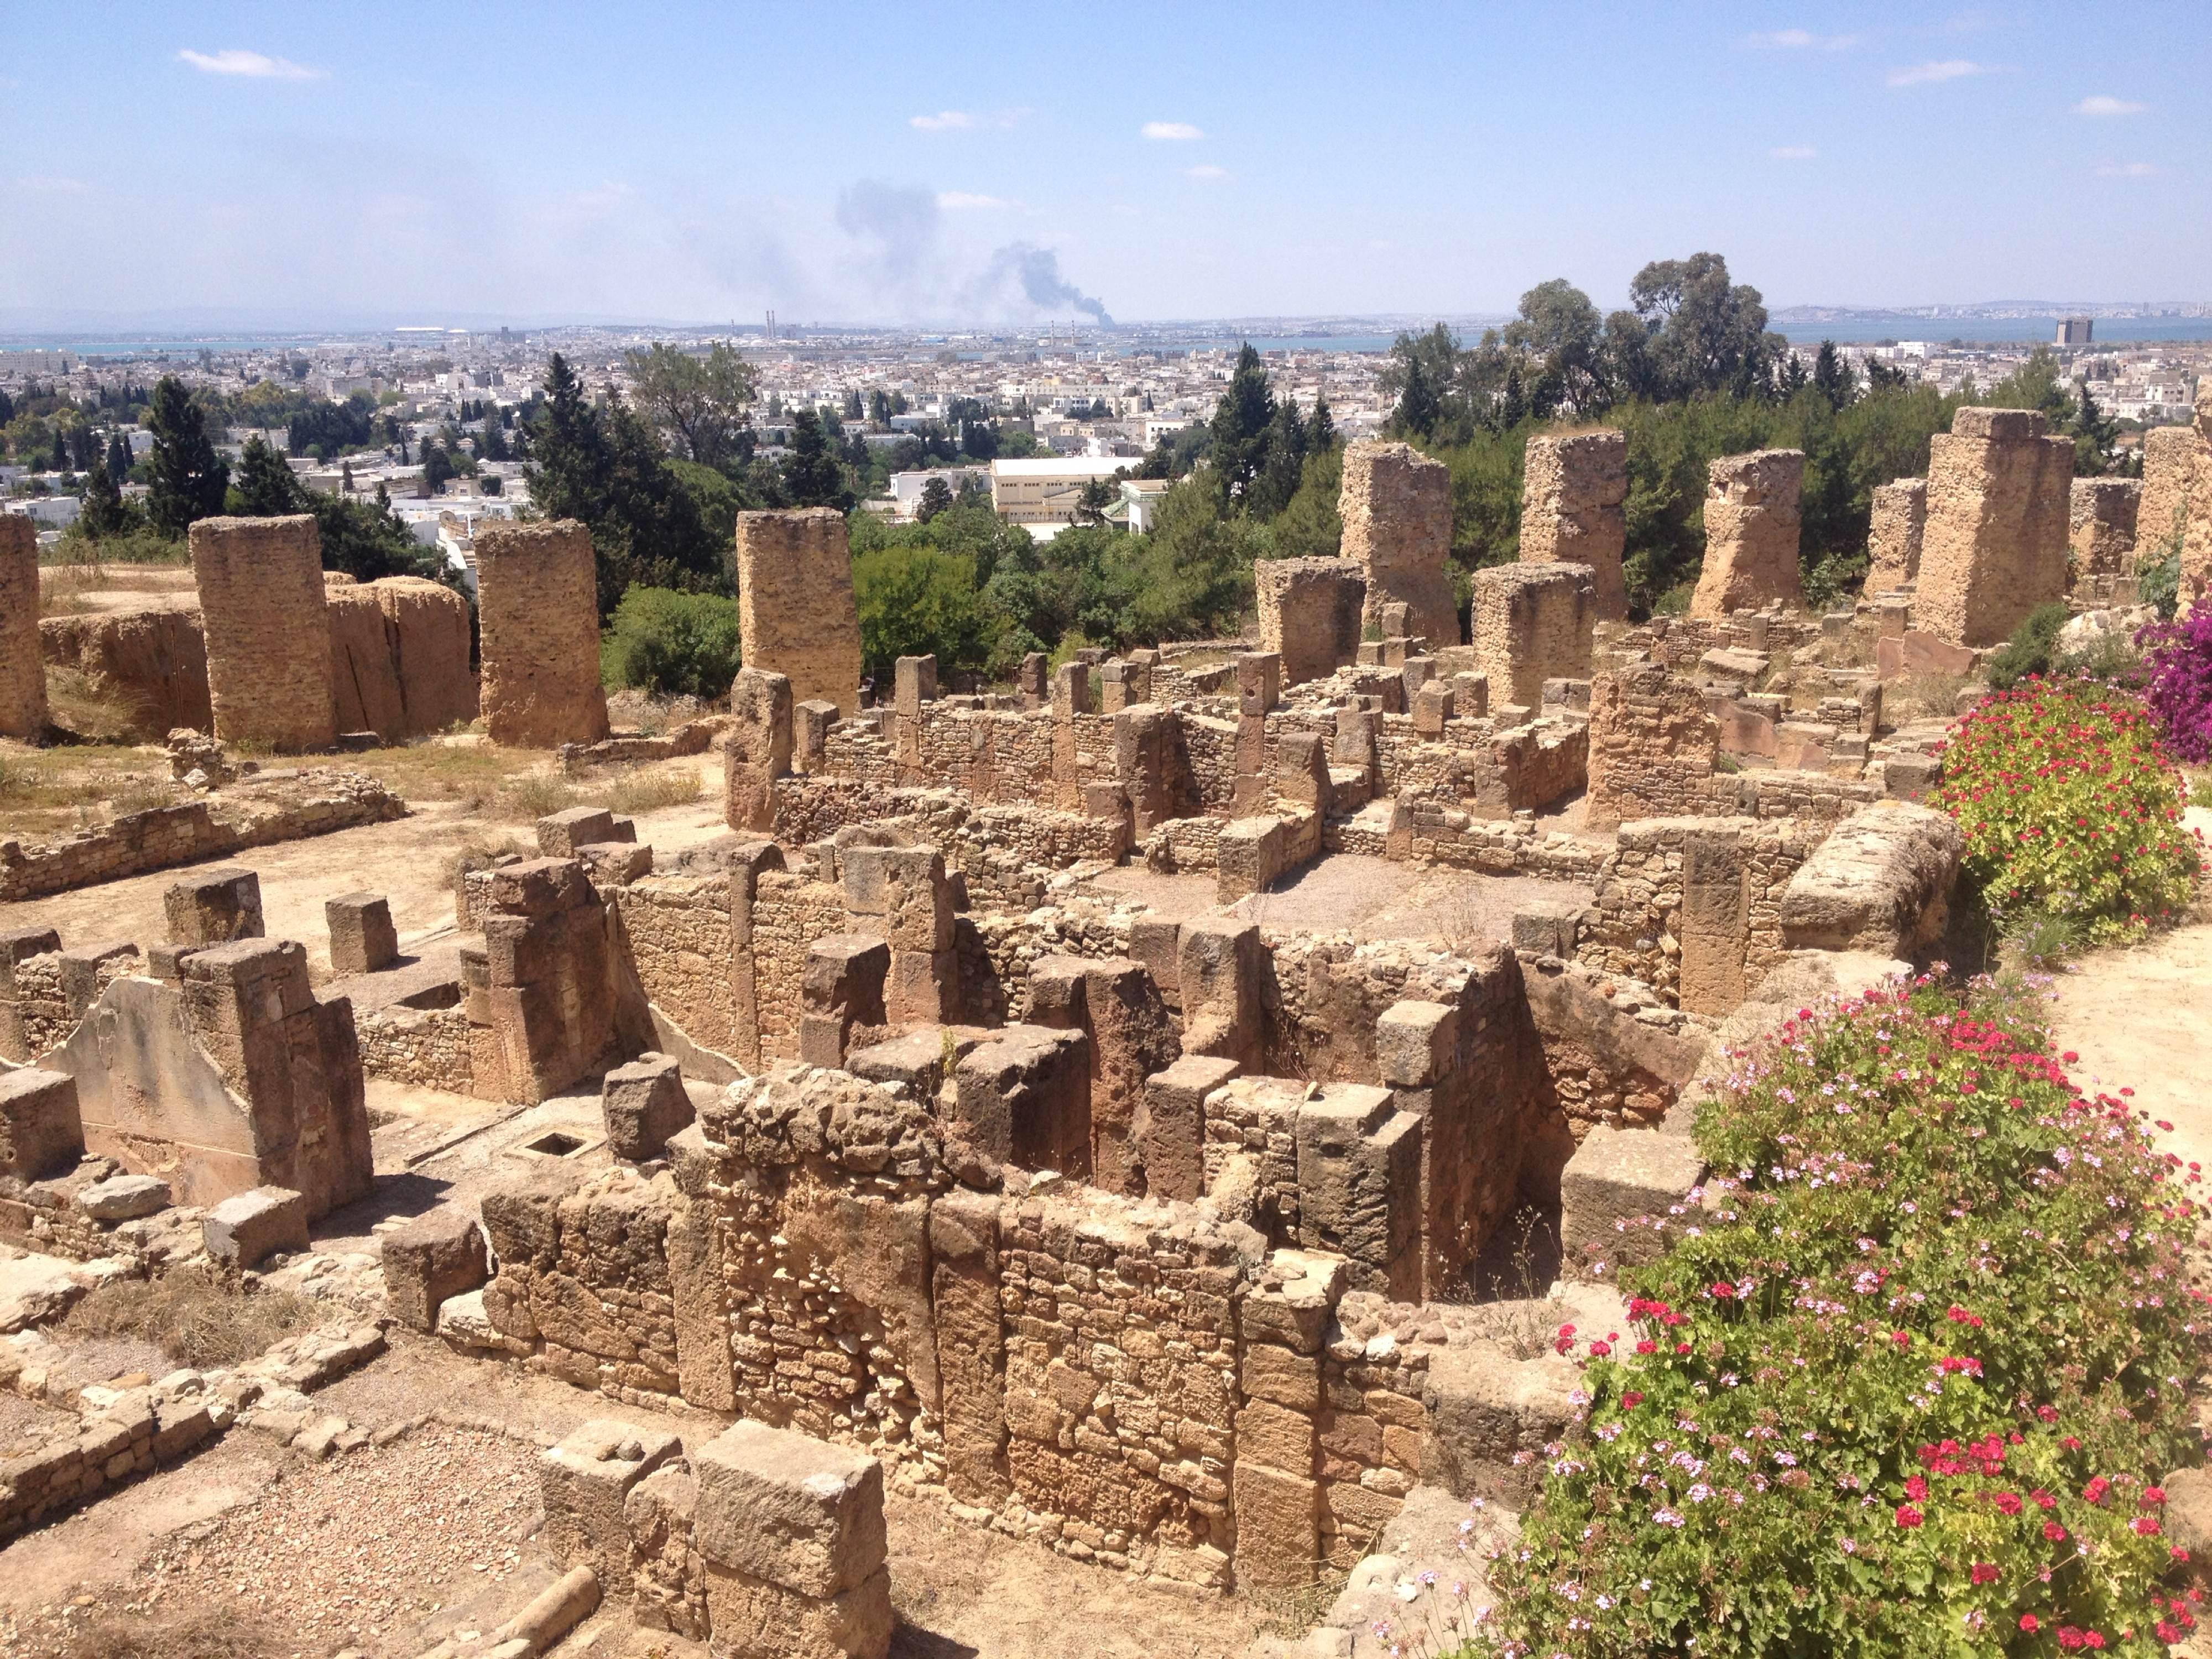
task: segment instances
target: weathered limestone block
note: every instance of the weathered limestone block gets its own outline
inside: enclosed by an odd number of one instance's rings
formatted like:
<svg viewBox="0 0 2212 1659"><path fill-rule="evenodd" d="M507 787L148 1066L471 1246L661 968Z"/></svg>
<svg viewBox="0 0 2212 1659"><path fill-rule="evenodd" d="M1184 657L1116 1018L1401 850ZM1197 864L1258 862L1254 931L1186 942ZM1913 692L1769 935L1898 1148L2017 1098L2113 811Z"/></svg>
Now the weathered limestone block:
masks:
<svg viewBox="0 0 2212 1659"><path fill-rule="evenodd" d="M957 1501L996 1507L1012 1491L1006 1464L1005 1345L999 1273L999 1200L994 1195L955 1190L931 1206L928 1226L947 1486Z"/></svg>
<svg viewBox="0 0 2212 1659"><path fill-rule="evenodd" d="M1362 1085L1334 1084L1302 1104L1295 1124L1301 1246L1330 1251L1348 1258L1352 1287L1383 1291L1400 1300L1417 1299L1419 1287L1419 1239L1421 1135L1417 1116L1397 1110L1391 1091Z"/></svg>
<svg viewBox="0 0 2212 1659"><path fill-rule="evenodd" d="M1254 568L1260 641L1262 651L1279 656L1285 685L1326 677L1355 660L1360 639L1367 582L1360 565L1348 558L1261 560Z"/></svg>
<svg viewBox="0 0 2212 1659"><path fill-rule="evenodd" d="M1182 927L1177 947L1177 977L1184 1018L1183 1052L1231 1060L1248 1069L1258 1063L1264 1044L1261 989L1269 959L1257 922L1220 915L1196 918Z"/></svg>
<svg viewBox="0 0 2212 1659"><path fill-rule="evenodd" d="M1263 714L1276 707L1279 700L1283 665L1280 655L1274 651L1240 652L1234 661L1242 713Z"/></svg>
<svg viewBox="0 0 2212 1659"><path fill-rule="evenodd" d="M574 520L547 523L504 523L481 526L475 538L478 584L482 708L491 740L500 745L543 749L597 742L609 736L610 726L599 669L599 606L594 554L589 530Z"/></svg>
<svg viewBox="0 0 2212 1659"><path fill-rule="evenodd" d="M1457 1497L1522 1507L1534 1498L1544 1468L1543 1448L1561 1440L1576 1415L1583 1376L1575 1362L1548 1350L1525 1360L1503 1339L1455 1342L1433 1352L1422 1394L1426 1424L1419 1455L1424 1479L1444 1486ZM1620 1298L1595 1286L1571 1286L1569 1301L1493 1304L1498 1316L1540 1324L1547 1329L1571 1322L1580 1329L1626 1329ZM1608 1298L1586 1310L1581 1297Z"/></svg>
<svg viewBox="0 0 2212 1659"><path fill-rule="evenodd" d="M449 1297L477 1289L489 1280L489 1263L484 1236L475 1218L459 1205L447 1205L429 1212L384 1237L380 1249L387 1303L393 1317L410 1328L428 1334L436 1328L438 1308Z"/></svg>
<svg viewBox="0 0 2212 1659"><path fill-rule="evenodd" d="M191 562L202 614L216 738L223 743L258 742L285 752L325 750L337 735L331 694L331 643L317 525L310 514L268 518L209 518L192 524L189 536Z"/></svg>
<svg viewBox="0 0 2212 1659"><path fill-rule="evenodd" d="M634 1589L633 1617L641 1628L666 1631L702 1643L708 1636L704 1563L694 1540L698 1482L687 1469L669 1462L635 1484L623 1501L623 1517L629 1544L629 1582Z"/></svg>
<svg viewBox="0 0 2212 1659"><path fill-rule="evenodd" d="M210 1259L240 1270L255 1267L277 1250L301 1251L308 1248L308 1205L303 1194L280 1187L260 1187L225 1200L207 1212L203 1222L204 1243Z"/></svg>
<svg viewBox="0 0 2212 1659"><path fill-rule="evenodd" d="M635 838L634 825L627 837L618 833L614 815L605 808L577 805L539 818L533 828L539 857L549 859L576 858L583 847Z"/></svg>
<svg viewBox="0 0 2212 1659"><path fill-rule="evenodd" d="M608 1070L603 1083L601 1104L609 1150L617 1158L635 1163L661 1158L670 1139L693 1121L695 1114L676 1059L665 1054L646 1053L635 1060Z"/></svg>
<svg viewBox="0 0 2212 1659"><path fill-rule="evenodd" d="M2142 482L2136 479L2094 477L2074 479L2070 488L2069 509L2070 575L2074 583L2089 576L2132 574Z"/></svg>
<svg viewBox="0 0 2212 1659"><path fill-rule="evenodd" d="M1588 738L1588 823L1601 829L1631 819L1694 812L1705 785L1713 774L1720 747L1719 723L1709 711L1704 695L1694 683L1656 663L1638 663L1612 674L1600 674L1591 684Z"/></svg>
<svg viewBox="0 0 2212 1659"><path fill-rule="evenodd" d="M1460 644L1459 627L1448 568L1451 538L1449 470L1405 444L1359 441L1346 447L1340 502L1343 556L1359 564L1366 580L1362 626L1381 624L1382 605L1395 601L1408 606L1408 631L1437 647Z"/></svg>
<svg viewBox="0 0 2212 1659"><path fill-rule="evenodd" d="M1135 1137L1147 1195L1164 1200L1194 1201L1204 1193L1205 1102L1209 1095L1237 1076L1239 1067L1236 1060L1189 1054L1146 1079L1145 1094L1135 1124Z"/></svg>
<svg viewBox="0 0 2212 1659"><path fill-rule="evenodd" d="M1869 597L1898 588L1917 580L1927 509L1927 481L1920 478L1906 478L1875 487L1871 493L1871 517L1869 532L1870 568L1863 590Z"/></svg>
<svg viewBox="0 0 2212 1659"><path fill-rule="evenodd" d="M1428 738L1442 738L1455 714L1455 692L1449 684L1433 681L1422 685L1413 699L1411 711L1416 734Z"/></svg>
<svg viewBox="0 0 2212 1659"><path fill-rule="evenodd" d="M1791 877L1782 897L1780 924L1788 948L1866 951L1893 957L1914 958L1942 937L1948 919L1949 898L1964 850L1964 836L1955 821L1943 812L1905 802L1882 801L1863 808L1841 823Z"/></svg>
<svg viewBox="0 0 2212 1659"><path fill-rule="evenodd" d="M1127 957L1097 959L1048 956L1032 967L1032 1020L1042 1025L1082 1030L1090 1039L1091 1181L1103 1190L1139 1197L1150 1189L1137 1126L1146 1099L1146 1079L1171 1065L1181 1054L1178 1030L1146 967Z"/></svg>
<svg viewBox="0 0 2212 1659"><path fill-rule="evenodd" d="M1802 609L1803 599L1800 566L1801 497L1805 458L1802 451L1778 449L1720 458L1711 463L1705 509L1706 546L1702 569L1688 613L1694 617L1720 619L1739 610L1759 610L1777 600L1791 609Z"/></svg>
<svg viewBox="0 0 2212 1659"><path fill-rule="evenodd" d="M396 929L386 898L381 895L356 891L326 900L325 907L332 971L342 976L380 971L397 961L399 954Z"/></svg>
<svg viewBox="0 0 2212 1659"><path fill-rule="evenodd" d="M2046 418L2037 410L1962 408L1954 415L1951 432L1932 437L1922 565L1913 609L1914 627L1954 643L1975 647L2000 643L2038 605L2063 599L2066 583L2070 488L2075 453L2071 439L2046 435Z"/></svg>
<svg viewBox="0 0 2212 1659"><path fill-rule="evenodd" d="M790 770L793 748L793 690L788 677L747 665L735 677L731 695L732 723L723 741L726 795L725 821L732 830L772 833L775 826L776 781Z"/></svg>
<svg viewBox="0 0 2212 1659"><path fill-rule="evenodd" d="M0 514L0 735L36 741L43 737L48 720L48 705L40 624L40 587L35 524L26 515Z"/></svg>
<svg viewBox="0 0 2212 1659"><path fill-rule="evenodd" d="M1031 1170L1051 1170L1082 1180L1091 1172L1090 1044L1083 1032L1020 1024L1000 1029L961 1059L953 1073L956 1098L947 1134L962 1140L973 1154L992 1162Z"/></svg>
<svg viewBox="0 0 2212 1659"><path fill-rule="evenodd" d="M616 1042L616 1004L605 909L575 860L539 860L499 867L493 873L489 911L483 919L488 967L487 1008L508 1099L532 1103L577 1080L605 1058Z"/></svg>
<svg viewBox="0 0 2212 1659"><path fill-rule="evenodd" d="M2137 515L2138 559L2161 557L2187 543L2192 520L2202 522L2212 513L2212 439L2193 424L2151 428L2143 434L2143 467Z"/></svg>
<svg viewBox="0 0 2212 1659"><path fill-rule="evenodd" d="M1285 732L1277 741L1274 793L1284 800L1307 806L1325 816L1331 809L1330 743L1322 734L1315 732Z"/></svg>
<svg viewBox="0 0 2212 1659"><path fill-rule="evenodd" d="M800 1058L811 1064L834 1066L844 1065L854 1027L879 1027L886 1024L885 995L892 960L890 946L879 938L860 933L825 935L810 943L801 992Z"/></svg>
<svg viewBox="0 0 2212 1659"><path fill-rule="evenodd" d="M846 910L872 933L886 940L894 951L940 951L952 946L956 913L943 854L933 846L851 846L842 850L839 864Z"/></svg>
<svg viewBox="0 0 2212 1659"><path fill-rule="evenodd" d="M611 1593L630 1581L630 1533L625 1519L625 1503L635 1486L683 1451L678 1436L662 1427L612 1419L593 1419L579 1426L542 1455L540 1462L541 1500L545 1520L538 1537L550 1554L564 1567L589 1566Z"/></svg>
<svg viewBox="0 0 2212 1659"><path fill-rule="evenodd" d="M887 1654L894 1622L887 1566L849 1589L825 1597L808 1596L708 1559L706 1564L706 1601L712 1634L708 1650L714 1659L881 1659Z"/></svg>
<svg viewBox="0 0 2212 1659"><path fill-rule="evenodd" d="M1592 568L1594 613L1598 620L1619 620L1628 614L1622 563L1626 540L1625 505L1628 489L1626 433L1605 429L1578 433L1539 434L1530 439L1527 451L1519 556L1522 562L1583 563Z"/></svg>
<svg viewBox="0 0 2212 1659"><path fill-rule="evenodd" d="M1576 1276L1586 1276L1602 1264L1609 1279L1620 1266L1653 1260L1670 1241L1657 1229L1621 1226L1645 1217L1665 1218L1703 1179L1705 1166L1692 1139L1656 1129L1620 1128L1601 1123L1590 1129L1561 1176L1561 1242L1563 1263Z"/></svg>
<svg viewBox="0 0 2212 1659"><path fill-rule="evenodd" d="M70 1168L85 1150L75 1079L65 1074L26 1067L0 1070L0 1175L27 1182L39 1180Z"/></svg>
<svg viewBox="0 0 2212 1659"><path fill-rule="evenodd" d="M163 902L169 939L179 945L197 947L265 936L258 875L240 866L222 866L202 871L165 889Z"/></svg>
<svg viewBox="0 0 2212 1659"><path fill-rule="evenodd" d="M825 701L834 703L844 717L858 713L862 662L846 521L833 507L740 513L737 519L736 556L743 661L751 667L788 678L794 702Z"/></svg>
<svg viewBox="0 0 2212 1659"><path fill-rule="evenodd" d="M882 1571L887 1559L881 1466L866 1452L749 1421L737 1424L691 1455L699 1487L696 1521L696 1546L709 1564L737 1571L805 1596L831 1598L865 1584Z"/></svg>
<svg viewBox="0 0 2212 1659"><path fill-rule="evenodd" d="M1543 683L1549 678L1589 678L1595 612L1590 568L1581 564L1526 562L1492 568L1475 573L1472 605L1474 656L1486 681L1487 696L1530 708L1540 706Z"/></svg>
<svg viewBox="0 0 2212 1659"><path fill-rule="evenodd" d="M441 582L417 577L388 577L362 585L361 591L373 595L384 617L386 641L400 699L402 730L383 734L389 739L440 732L475 719L478 711L477 678L471 666L471 615L465 596Z"/></svg>
<svg viewBox="0 0 2212 1659"><path fill-rule="evenodd" d="M1237 1522L1237 1572L1240 1583L1261 1589L1297 1589L1312 1584L1322 1565L1320 1540L1321 1486L1316 1479L1241 1457L1234 1466L1233 1492Z"/></svg>

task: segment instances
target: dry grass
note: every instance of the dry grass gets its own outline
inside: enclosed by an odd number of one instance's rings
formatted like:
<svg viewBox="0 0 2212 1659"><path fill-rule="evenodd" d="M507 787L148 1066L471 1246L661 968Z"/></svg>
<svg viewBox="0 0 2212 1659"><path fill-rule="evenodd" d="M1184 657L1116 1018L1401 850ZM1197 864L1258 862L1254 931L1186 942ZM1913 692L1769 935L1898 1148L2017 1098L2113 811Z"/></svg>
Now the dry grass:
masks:
<svg viewBox="0 0 2212 1659"><path fill-rule="evenodd" d="M60 745L38 751L11 749L0 750L0 831L34 841L99 825L123 814L175 802L183 793L167 776L166 759L151 751L104 743Z"/></svg>
<svg viewBox="0 0 2212 1659"><path fill-rule="evenodd" d="M64 1639L57 1659L283 1659L295 1650L267 1623L230 1608L202 1608L167 1614L106 1613L96 1616L87 1626Z"/></svg>
<svg viewBox="0 0 2212 1659"><path fill-rule="evenodd" d="M635 774L620 779L607 793L605 804L614 812L629 817L696 801L703 793L699 769L695 763L672 769Z"/></svg>
<svg viewBox="0 0 2212 1659"><path fill-rule="evenodd" d="M312 1300L290 1292L263 1290L250 1293L206 1268L181 1268L154 1280L117 1280L94 1289L70 1310L63 1324L70 1334L87 1338L130 1336L152 1342L178 1364L198 1369L233 1365L259 1353L280 1340L315 1325L324 1311Z"/></svg>
<svg viewBox="0 0 2212 1659"><path fill-rule="evenodd" d="M1883 711L1885 725L1901 726L1914 719L1953 719L1959 694L1969 682L1966 676L1930 671L1905 676L1890 683L1886 689Z"/></svg>

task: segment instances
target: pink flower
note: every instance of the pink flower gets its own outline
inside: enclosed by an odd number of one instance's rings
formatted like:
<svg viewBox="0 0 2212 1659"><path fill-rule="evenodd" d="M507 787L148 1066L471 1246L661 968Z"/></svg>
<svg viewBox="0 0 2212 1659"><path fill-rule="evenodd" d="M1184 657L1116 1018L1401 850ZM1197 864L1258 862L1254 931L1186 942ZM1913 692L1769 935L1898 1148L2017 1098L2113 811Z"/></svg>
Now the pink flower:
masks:
<svg viewBox="0 0 2212 1659"><path fill-rule="evenodd" d="M1921 1511L1910 1504L1898 1505L1895 1511L1895 1523L1899 1528L1912 1529L1921 1526L1924 1518Z"/></svg>

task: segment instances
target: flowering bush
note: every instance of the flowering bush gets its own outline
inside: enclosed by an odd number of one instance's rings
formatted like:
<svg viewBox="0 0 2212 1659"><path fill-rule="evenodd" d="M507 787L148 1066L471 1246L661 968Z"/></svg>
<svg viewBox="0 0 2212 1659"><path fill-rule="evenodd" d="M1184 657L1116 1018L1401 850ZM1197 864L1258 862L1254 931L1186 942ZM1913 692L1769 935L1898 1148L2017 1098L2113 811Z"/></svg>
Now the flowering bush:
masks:
<svg viewBox="0 0 2212 1659"><path fill-rule="evenodd" d="M1626 1275L1632 1330L1585 1367L1581 1419L1551 1457L1540 1503L1490 1571L1498 1601L1470 1651L1515 1656L2045 1654L2076 1649L2157 1655L2195 1626L2198 1592L2179 1589L2186 1558L2164 1533L2162 1474L2201 1459L2185 1392L2212 1317L2180 1278L2198 1172L2158 1153L2124 1099L2079 1093L2043 1037L1981 992L1967 1005L1924 981L1795 1019L1698 1115L1697 1139L1719 1177L1703 1198L1711 1213L1654 1264Z"/></svg>
<svg viewBox="0 0 2212 1659"><path fill-rule="evenodd" d="M2180 776L2165 753L2142 702L2130 695L2087 681L2030 679L2017 689L1986 698L1959 723L1944 753L1944 782L1937 799L1966 832L1966 872L1990 914L2002 924L2034 912L2076 927L2090 943L2110 942L2175 917L2190 902L2200 865L2198 838L2179 827L2184 799Z"/></svg>
<svg viewBox="0 0 2212 1659"><path fill-rule="evenodd" d="M2173 753L2184 761L2201 764L2212 760L2212 607L2197 609L2185 621L2154 623L2137 633L2137 643L2144 647L2150 676L2147 702Z"/></svg>

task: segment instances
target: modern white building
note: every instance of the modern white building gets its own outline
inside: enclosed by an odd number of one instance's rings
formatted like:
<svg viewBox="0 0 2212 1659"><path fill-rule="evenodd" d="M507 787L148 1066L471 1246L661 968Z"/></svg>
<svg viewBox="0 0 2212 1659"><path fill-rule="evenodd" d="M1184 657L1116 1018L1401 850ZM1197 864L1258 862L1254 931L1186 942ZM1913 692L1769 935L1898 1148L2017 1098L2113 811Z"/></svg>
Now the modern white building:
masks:
<svg viewBox="0 0 2212 1659"><path fill-rule="evenodd" d="M902 521L913 520L919 507L921 497L931 479L942 479L956 496L964 483L971 480L987 487L991 482L991 468L981 465L921 470L893 473L889 480L895 515Z"/></svg>
<svg viewBox="0 0 2212 1659"><path fill-rule="evenodd" d="M1023 526L1071 524L1082 489L1094 479L1110 479L1117 471L1133 470L1134 464L1128 459L1066 456L1050 459L995 460L990 469L994 507L1003 520Z"/></svg>

